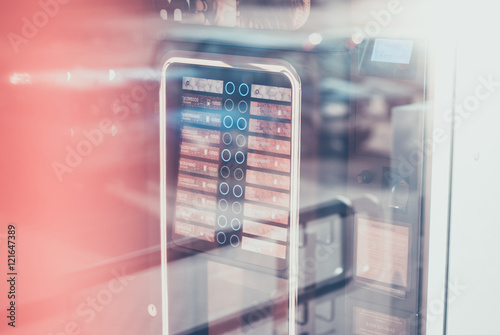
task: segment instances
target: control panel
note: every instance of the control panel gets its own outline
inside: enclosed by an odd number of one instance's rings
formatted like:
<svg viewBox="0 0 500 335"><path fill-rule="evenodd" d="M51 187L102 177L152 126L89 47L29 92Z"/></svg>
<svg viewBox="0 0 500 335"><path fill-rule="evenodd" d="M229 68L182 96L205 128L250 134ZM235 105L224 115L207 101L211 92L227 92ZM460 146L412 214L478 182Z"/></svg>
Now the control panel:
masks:
<svg viewBox="0 0 500 335"><path fill-rule="evenodd" d="M291 138L298 136L298 111L293 106L300 93L298 83L293 76L274 71L269 67L249 69L234 67L212 66L210 61L202 62L198 59L192 63L188 60L174 61L167 66L165 73L165 130L166 206L167 236L179 247L216 256L231 262L240 262L283 272L288 268L290 256L289 242L294 238L291 227L295 225L291 212L297 210L295 203L296 199L297 148Z"/></svg>

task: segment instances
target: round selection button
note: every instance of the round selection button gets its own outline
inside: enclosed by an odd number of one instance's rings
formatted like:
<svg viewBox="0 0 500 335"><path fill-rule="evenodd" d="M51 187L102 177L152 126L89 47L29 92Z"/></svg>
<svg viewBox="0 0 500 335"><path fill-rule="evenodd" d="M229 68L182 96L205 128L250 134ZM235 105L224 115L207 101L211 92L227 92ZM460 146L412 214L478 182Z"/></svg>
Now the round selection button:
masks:
<svg viewBox="0 0 500 335"><path fill-rule="evenodd" d="M227 82L225 86L225 90L227 94L231 94L230 95L234 93L236 88L234 83L232 82Z"/></svg>
<svg viewBox="0 0 500 335"><path fill-rule="evenodd" d="M242 147L246 145L246 139L243 135L239 134L236 138L236 144L240 147Z"/></svg>
<svg viewBox="0 0 500 335"><path fill-rule="evenodd" d="M224 149L221 153L221 157L223 161L228 162L231 158L231 153L228 149Z"/></svg>
<svg viewBox="0 0 500 335"><path fill-rule="evenodd" d="M226 217L224 215L220 215L218 218L217 222L219 226L219 227L223 228L227 226L228 222Z"/></svg>
<svg viewBox="0 0 500 335"><path fill-rule="evenodd" d="M218 232L217 235L217 241L219 244L223 244L225 243L227 238L226 239L226 234L223 232Z"/></svg>
<svg viewBox="0 0 500 335"><path fill-rule="evenodd" d="M239 181L243 179L244 175L244 173L242 169L240 168L238 168L234 170L234 178Z"/></svg>
<svg viewBox="0 0 500 335"><path fill-rule="evenodd" d="M222 166L220 170L220 175L224 178L228 178L230 174L230 170L228 166Z"/></svg>
<svg viewBox="0 0 500 335"><path fill-rule="evenodd" d="M239 88L239 92L241 96L245 96L248 95L248 94L250 90L248 85L244 83L243 83L241 84L240 84Z"/></svg>
<svg viewBox="0 0 500 335"><path fill-rule="evenodd" d="M228 115L224 117L223 122L224 126L227 128L231 128L233 125L233 120L231 116Z"/></svg>
<svg viewBox="0 0 500 335"><path fill-rule="evenodd" d="M238 129L243 131L244 130L247 128L247 122L245 118L242 117L237 120L237 125Z"/></svg>
<svg viewBox="0 0 500 335"><path fill-rule="evenodd" d="M245 160L245 156L243 152L239 151L235 154L235 161L239 164L243 164Z"/></svg>
<svg viewBox="0 0 500 335"><path fill-rule="evenodd" d="M224 195L227 195L228 194L230 189L229 185L225 182L224 182L220 184L219 189L220 193Z"/></svg>
<svg viewBox="0 0 500 335"><path fill-rule="evenodd" d="M244 113L247 112L248 108L248 103L246 101L242 100L238 103L238 109L240 113Z"/></svg>
<svg viewBox="0 0 500 335"><path fill-rule="evenodd" d="M235 185L233 188L233 195L238 198L240 198L243 194L243 188L239 185Z"/></svg>
<svg viewBox="0 0 500 335"><path fill-rule="evenodd" d="M224 144L229 145L232 141L232 135L230 133L226 132L225 134L224 132L222 139Z"/></svg>
<svg viewBox="0 0 500 335"><path fill-rule="evenodd" d="M232 111L234 108L234 103L232 99L228 99L224 102L224 106L227 111Z"/></svg>
<svg viewBox="0 0 500 335"><path fill-rule="evenodd" d="M241 221L239 219L235 218L234 217L231 221L231 228L235 231L236 231L240 230L241 226Z"/></svg>
<svg viewBox="0 0 500 335"><path fill-rule="evenodd" d="M219 208L221 211L225 211L229 208L227 200L223 199L219 200Z"/></svg>
<svg viewBox="0 0 500 335"><path fill-rule="evenodd" d="M231 246L236 247L238 247L240 243L240 240L238 236L236 235L232 235L230 238L230 242Z"/></svg>
<svg viewBox="0 0 500 335"><path fill-rule="evenodd" d="M242 210L242 206L240 202L233 202L232 206L232 210L234 214L240 214Z"/></svg>

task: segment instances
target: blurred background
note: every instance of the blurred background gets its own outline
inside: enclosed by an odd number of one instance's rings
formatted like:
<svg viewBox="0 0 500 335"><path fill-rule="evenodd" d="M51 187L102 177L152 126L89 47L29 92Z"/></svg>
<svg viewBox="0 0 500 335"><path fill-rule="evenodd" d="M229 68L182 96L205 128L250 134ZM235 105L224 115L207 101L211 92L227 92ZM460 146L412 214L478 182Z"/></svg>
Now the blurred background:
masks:
<svg viewBox="0 0 500 335"><path fill-rule="evenodd" d="M490 3L427 2L414 0L266 0L141 0L133 1L32 0L6 4L0 19L0 153L0 298L2 334L285 334L293 322L298 334L497 334L498 267L496 198L498 157L496 148L500 77L497 61L500 51L495 44L496 12ZM161 202L160 139L160 114L169 112L160 110L162 67L169 54L179 51L209 54L225 63L234 55L273 61L286 61L296 71L301 83L300 179L292 181L300 186L300 227L298 235L298 299L295 314L288 309L289 276L175 245L171 235L161 233L161 210L173 205ZM15 298L10 296L10 278L15 277ZM15 302L15 320L8 309ZM226 80L222 70L213 77Z"/></svg>

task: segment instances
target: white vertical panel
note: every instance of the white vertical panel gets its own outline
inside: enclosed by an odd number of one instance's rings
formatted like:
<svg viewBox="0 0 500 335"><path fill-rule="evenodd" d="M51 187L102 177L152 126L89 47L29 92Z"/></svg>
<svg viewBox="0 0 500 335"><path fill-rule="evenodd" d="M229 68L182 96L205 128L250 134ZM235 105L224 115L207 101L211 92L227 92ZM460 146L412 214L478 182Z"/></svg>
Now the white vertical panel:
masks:
<svg viewBox="0 0 500 335"><path fill-rule="evenodd" d="M450 281L448 299L447 334L459 335L480 334L500 334L499 317L500 313L500 180L498 173L500 166L500 50L495 40L498 30L498 21L494 16L498 13L494 2L490 5L475 2L473 7L476 17L468 15L467 20L469 29L462 34L458 54L457 77L457 103L454 147L453 167L449 275ZM464 104L469 107L462 108Z"/></svg>
<svg viewBox="0 0 500 335"><path fill-rule="evenodd" d="M428 272L424 274L424 284L427 284L427 293L423 287L424 297L423 306L425 331L425 335L440 335L444 334L445 312L444 294L446 286L448 222L451 158L452 127L450 123L445 121L444 115L448 111L452 110L454 89L455 61L455 41L443 39L441 35L431 39L429 58L429 74L428 85L430 114L429 112L427 141L431 139L432 151L428 152L427 170L427 186L430 182L430 191L425 194L429 197L425 199L426 217L429 223L423 230L426 231L428 250L424 247L424 260L428 265Z"/></svg>

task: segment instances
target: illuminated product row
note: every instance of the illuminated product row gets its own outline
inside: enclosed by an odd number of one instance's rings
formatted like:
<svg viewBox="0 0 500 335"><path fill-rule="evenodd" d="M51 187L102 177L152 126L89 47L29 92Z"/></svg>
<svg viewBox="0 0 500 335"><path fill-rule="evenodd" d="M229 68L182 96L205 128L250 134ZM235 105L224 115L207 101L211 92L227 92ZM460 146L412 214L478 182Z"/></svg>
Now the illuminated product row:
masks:
<svg viewBox="0 0 500 335"><path fill-rule="evenodd" d="M255 84L251 84L251 89L247 83L242 83L238 85L238 92L241 97L247 97L251 90L251 98L270 100L287 102L291 102L291 98L292 92L291 88ZM182 89L185 90L211 93L218 94L224 94L222 87L223 85L225 93L230 96L236 93L236 89L237 85L233 82L229 81L224 85L224 81L204 78L187 77L183 77L182 84ZM199 99L206 99L203 97Z"/></svg>

